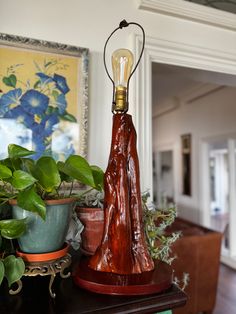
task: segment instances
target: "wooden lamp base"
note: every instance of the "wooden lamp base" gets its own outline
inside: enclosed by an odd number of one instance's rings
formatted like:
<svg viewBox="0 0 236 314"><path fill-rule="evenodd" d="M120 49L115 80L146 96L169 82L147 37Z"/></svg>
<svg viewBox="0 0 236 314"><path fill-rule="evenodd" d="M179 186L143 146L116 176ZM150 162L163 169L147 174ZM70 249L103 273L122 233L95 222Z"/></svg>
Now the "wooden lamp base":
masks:
<svg viewBox="0 0 236 314"><path fill-rule="evenodd" d="M172 283L172 268L167 264L158 260L155 264L155 268L153 271L145 272L140 274L122 275L111 273L102 272L91 269L88 265L89 258L85 258L81 260L72 276L75 284L89 291L101 294L116 295L145 295L158 293L166 290L171 287Z"/></svg>

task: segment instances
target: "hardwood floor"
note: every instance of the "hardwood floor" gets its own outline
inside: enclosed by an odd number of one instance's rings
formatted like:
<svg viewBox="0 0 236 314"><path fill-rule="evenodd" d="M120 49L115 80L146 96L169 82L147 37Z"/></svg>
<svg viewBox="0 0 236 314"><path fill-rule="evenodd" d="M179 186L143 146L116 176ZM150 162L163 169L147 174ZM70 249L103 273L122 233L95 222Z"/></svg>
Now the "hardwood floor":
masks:
<svg viewBox="0 0 236 314"><path fill-rule="evenodd" d="M236 271L225 265L221 263L219 278L217 294L217 300L214 312L213 314L236 314ZM211 227L212 229L220 232L224 232L229 219L228 214L223 215L216 215L211 218ZM225 235L224 233L223 242L225 239Z"/></svg>
<svg viewBox="0 0 236 314"><path fill-rule="evenodd" d="M216 306L214 311L213 314L236 314L236 271L222 264L221 264L220 268L219 281L218 283L217 298Z"/></svg>

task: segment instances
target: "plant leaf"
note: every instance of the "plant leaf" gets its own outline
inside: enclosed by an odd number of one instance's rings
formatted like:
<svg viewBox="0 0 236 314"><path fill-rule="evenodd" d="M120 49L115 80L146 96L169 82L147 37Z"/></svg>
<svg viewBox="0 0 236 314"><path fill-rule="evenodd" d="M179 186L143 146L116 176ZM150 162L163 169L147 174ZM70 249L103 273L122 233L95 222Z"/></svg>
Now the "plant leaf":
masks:
<svg viewBox="0 0 236 314"><path fill-rule="evenodd" d="M73 122L77 122L77 120L75 116L67 112L66 112L62 115L60 115L60 118L63 120Z"/></svg>
<svg viewBox="0 0 236 314"><path fill-rule="evenodd" d="M17 259L14 255L10 255L6 257L3 262L4 263L5 271L5 277L7 278L8 282L8 283L9 288L12 284L20 279L24 273L25 269L25 265L23 260L19 256Z"/></svg>
<svg viewBox="0 0 236 314"><path fill-rule="evenodd" d="M54 113L58 114L58 108L55 108L51 106L48 106L47 110L46 111L46 115L50 115Z"/></svg>
<svg viewBox="0 0 236 314"><path fill-rule="evenodd" d="M46 67L47 67L53 63L50 61L46 63L45 66Z"/></svg>
<svg viewBox="0 0 236 314"><path fill-rule="evenodd" d="M57 163L57 167L59 171L61 179L61 181L70 182L74 181L73 180L73 178L63 172L63 170L65 163L61 161L58 161Z"/></svg>
<svg viewBox="0 0 236 314"><path fill-rule="evenodd" d="M72 155L67 158L67 159L64 164L64 167L62 167L61 171L80 182L81 183L87 185L91 187L96 188L96 186L94 180L92 171L88 162L81 156L76 155Z"/></svg>
<svg viewBox="0 0 236 314"><path fill-rule="evenodd" d="M55 161L52 157L48 156L44 156L39 159L36 163L34 171L34 175L38 180L40 184L46 191L50 193L51 192L57 187L60 185L61 181L60 175Z"/></svg>
<svg viewBox="0 0 236 314"><path fill-rule="evenodd" d="M3 263L1 259L0 262L0 287L2 282L2 281L4 277L5 272L5 268Z"/></svg>
<svg viewBox="0 0 236 314"><path fill-rule="evenodd" d="M33 151L31 151L21 146L14 144L9 144L8 147L8 154L10 158L14 158L23 157L35 154L35 152Z"/></svg>
<svg viewBox="0 0 236 314"><path fill-rule="evenodd" d="M34 187L31 187L31 188L20 192L17 197L18 206L22 208L23 209L36 213L45 220L46 216L46 206L42 199L41 198L36 192Z"/></svg>
<svg viewBox="0 0 236 314"><path fill-rule="evenodd" d="M19 237L24 234L24 233L26 230L26 219L11 219L7 220L1 220L0 223L0 228L1 236L7 239L14 239Z"/></svg>
<svg viewBox="0 0 236 314"><path fill-rule="evenodd" d="M21 169L22 165L22 161L21 158L7 158L3 160L0 163L6 166L11 169L11 171L17 170Z"/></svg>
<svg viewBox="0 0 236 314"><path fill-rule="evenodd" d="M59 94L59 92L55 90L53 90L52 93L52 95L54 98L56 100Z"/></svg>
<svg viewBox="0 0 236 314"><path fill-rule="evenodd" d="M96 189L100 191L104 189L104 173L102 169L97 166L93 165L91 166L90 167L92 171L93 176L96 187Z"/></svg>
<svg viewBox="0 0 236 314"><path fill-rule="evenodd" d="M16 85L17 79L15 75L13 74L12 74L7 77L3 77L2 82L3 80L3 83L7 86L14 87L15 89Z"/></svg>
<svg viewBox="0 0 236 314"><path fill-rule="evenodd" d="M22 170L27 172L28 173L33 173L33 170L35 165L34 160L33 160L29 158L21 158L21 163L22 161L21 168Z"/></svg>
<svg viewBox="0 0 236 314"><path fill-rule="evenodd" d="M12 176L12 171L6 166L2 164L0 164L0 179L4 179L9 178Z"/></svg>
<svg viewBox="0 0 236 314"><path fill-rule="evenodd" d="M13 176L11 182L12 186L17 189L20 190L22 190L34 184L37 180L30 174L24 171L20 170L17 170L13 172Z"/></svg>
<svg viewBox="0 0 236 314"><path fill-rule="evenodd" d="M41 82L40 81L39 79L38 81L36 81L34 85L34 89L37 89L38 85L39 87Z"/></svg>

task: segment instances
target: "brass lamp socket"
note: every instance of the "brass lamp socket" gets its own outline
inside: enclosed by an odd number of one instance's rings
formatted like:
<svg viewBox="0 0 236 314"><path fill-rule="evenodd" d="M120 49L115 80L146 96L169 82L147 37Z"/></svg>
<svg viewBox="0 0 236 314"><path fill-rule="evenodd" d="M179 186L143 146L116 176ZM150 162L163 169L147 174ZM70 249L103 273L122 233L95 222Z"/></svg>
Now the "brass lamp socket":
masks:
<svg viewBox="0 0 236 314"><path fill-rule="evenodd" d="M121 112L119 113L126 112L128 110L127 95L127 91L126 87L121 86L117 86L115 90L115 103L113 103L112 111L115 112Z"/></svg>

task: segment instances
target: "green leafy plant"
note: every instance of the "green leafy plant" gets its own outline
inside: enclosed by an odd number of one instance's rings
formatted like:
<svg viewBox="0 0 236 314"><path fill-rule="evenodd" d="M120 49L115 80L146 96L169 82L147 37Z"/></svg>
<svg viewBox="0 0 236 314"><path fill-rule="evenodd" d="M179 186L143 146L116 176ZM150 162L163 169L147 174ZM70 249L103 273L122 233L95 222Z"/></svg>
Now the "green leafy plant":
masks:
<svg viewBox="0 0 236 314"><path fill-rule="evenodd" d="M104 174L101 168L94 165L90 165L83 156L75 155L70 155L64 162L60 161L56 162L52 156L42 156L36 161L28 156L35 155L35 152L11 143L8 147L8 157L0 161L0 203L7 202L12 199L16 199L19 206L24 209L39 214L44 220L46 216L46 209L45 200L52 199L56 199L72 197L79 198L80 194L75 188L75 183L86 186L99 191L103 191L103 178Z"/></svg>
<svg viewBox="0 0 236 314"><path fill-rule="evenodd" d="M170 264L177 256L171 256L171 245L180 237L181 233L177 232L170 234L165 233L166 228L171 225L174 221L177 215L176 206L169 206L165 205L160 208L156 208L153 204L148 205L148 199L150 196L149 192L145 192L142 196L144 215L144 219L145 233L150 253L153 259L158 259Z"/></svg>
<svg viewBox="0 0 236 314"><path fill-rule="evenodd" d="M99 191L103 191L103 178L104 174L101 168L94 165L90 165L83 156L75 155L71 155L64 161L57 161L51 156L43 156L35 161L35 152L11 143L8 147L8 154L7 158L0 160L0 205L4 206L4 204L16 199L18 206L24 209L35 213L45 219L46 215L46 205L45 201L51 199L76 198L80 198L81 195L93 190ZM0 286L5 275L9 286L21 278L24 273L25 268L24 261L20 258L15 256L14 245L13 240L23 235L27 227L27 219L2 219L0 222ZM86 192L81 193L81 189Z"/></svg>
<svg viewBox="0 0 236 314"><path fill-rule="evenodd" d="M26 227L26 220L24 219L19 220L15 219L5 219L0 221L0 286L5 276L7 280L9 287L15 282L21 278L24 273L25 269L25 265L23 260L19 257L15 258L13 246L12 240L17 238L24 234Z"/></svg>
<svg viewBox="0 0 236 314"><path fill-rule="evenodd" d="M171 234L166 232L166 228L170 226L174 221L177 215L177 209L175 205L169 205L165 202L163 202L163 206L159 207L156 207L152 204L148 204L148 200L150 196L149 192L145 192L142 196L142 200L144 213L144 219L145 233L148 246L150 253L153 259L157 259L165 262L170 265L178 256L172 255L171 247L174 242L181 237L181 232L172 232ZM184 272L181 279L174 277L173 281L180 289L184 290L188 284L189 280L189 274Z"/></svg>
<svg viewBox="0 0 236 314"><path fill-rule="evenodd" d="M190 279L189 274L184 272L181 279L179 279L179 278L175 276L173 280L173 281L180 289L184 291L188 284Z"/></svg>
<svg viewBox="0 0 236 314"><path fill-rule="evenodd" d="M93 191L89 190L81 194L77 202L76 203L77 206L80 207L103 208L104 196L104 191Z"/></svg>

